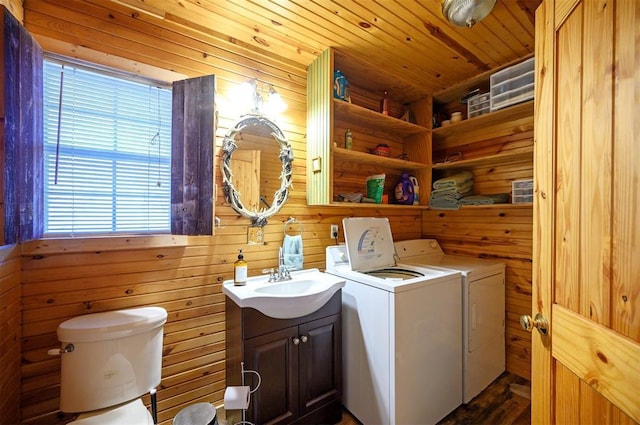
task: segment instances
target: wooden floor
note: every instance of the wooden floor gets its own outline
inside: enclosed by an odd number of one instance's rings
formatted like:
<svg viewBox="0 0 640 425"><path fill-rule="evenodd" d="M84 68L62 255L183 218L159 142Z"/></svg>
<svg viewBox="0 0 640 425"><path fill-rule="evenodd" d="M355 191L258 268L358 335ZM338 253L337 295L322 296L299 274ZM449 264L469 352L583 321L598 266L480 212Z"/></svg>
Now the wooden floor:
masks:
<svg viewBox="0 0 640 425"><path fill-rule="evenodd" d="M443 419L437 425L531 425L530 400L511 391L510 384L529 386L529 381L512 374L505 372L499 377L485 390L466 405L462 405ZM362 425L346 409L339 425Z"/></svg>

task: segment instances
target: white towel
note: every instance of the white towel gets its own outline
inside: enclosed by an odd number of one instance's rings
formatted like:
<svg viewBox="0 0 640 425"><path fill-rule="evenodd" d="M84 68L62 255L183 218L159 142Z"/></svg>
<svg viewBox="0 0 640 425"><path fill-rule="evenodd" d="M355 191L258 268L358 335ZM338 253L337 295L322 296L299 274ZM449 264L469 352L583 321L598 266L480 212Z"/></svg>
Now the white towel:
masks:
<svg viewBox="0 0 640 425"><path fill-rule="evenodd" d="M303 270L303 252L302 235L297 235L293 236L285 235L283 243L283 251L284 263L288 270Z"/></svg>

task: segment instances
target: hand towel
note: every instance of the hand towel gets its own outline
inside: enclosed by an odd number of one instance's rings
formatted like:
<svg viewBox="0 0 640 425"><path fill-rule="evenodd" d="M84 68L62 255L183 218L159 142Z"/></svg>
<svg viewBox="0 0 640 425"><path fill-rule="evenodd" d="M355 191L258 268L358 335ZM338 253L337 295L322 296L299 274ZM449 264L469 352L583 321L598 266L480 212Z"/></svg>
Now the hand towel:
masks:
<svg viewBox="0 0 640 425"><path fill-rule="evenodd" d="M303 270L303 250L302 235L296 235L292 236L288 235L284 235L283 250L284 264L288 270Z"/></svg>
<svg viewBox="0 0 640 425"><path fill-rule="evenodd" d="M473 174L468 171L464 171L457 174L437 180L433 184L433 189L440 189L450 187L454 187L463 183L473 178Z"/></svg>

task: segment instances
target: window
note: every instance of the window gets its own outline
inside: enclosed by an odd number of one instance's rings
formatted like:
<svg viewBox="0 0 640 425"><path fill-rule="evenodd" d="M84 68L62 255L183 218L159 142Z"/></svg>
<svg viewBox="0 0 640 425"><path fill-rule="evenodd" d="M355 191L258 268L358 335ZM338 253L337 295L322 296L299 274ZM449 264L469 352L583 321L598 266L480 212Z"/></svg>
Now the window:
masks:
<svg viewBox="0 0 640 425"><path fill-rule="evenodd" d="M171 208L171 129L172 93L170 89L119 75L56 60L44 60L44 182L45 236L66 236L71 235L169 233Z"/></svg>

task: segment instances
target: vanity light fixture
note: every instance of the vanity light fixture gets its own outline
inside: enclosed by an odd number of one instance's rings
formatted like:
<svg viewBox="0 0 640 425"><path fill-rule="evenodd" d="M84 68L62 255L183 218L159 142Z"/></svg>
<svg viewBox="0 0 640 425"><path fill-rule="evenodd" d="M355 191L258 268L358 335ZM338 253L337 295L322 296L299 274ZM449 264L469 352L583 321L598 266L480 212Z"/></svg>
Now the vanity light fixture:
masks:
<svg viewBox="0 0 640 425"><path fill-rule="evenodd" d="M250 105L244 108L253 115L263 115L272 116L281 113L286 110L287 106L272 84L260 81L255 78L242 84L239 90L238 96L241 100L243 105Z"/></svg>

